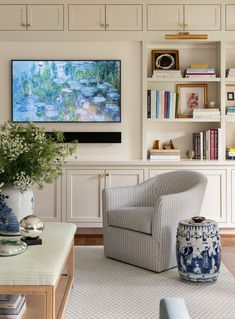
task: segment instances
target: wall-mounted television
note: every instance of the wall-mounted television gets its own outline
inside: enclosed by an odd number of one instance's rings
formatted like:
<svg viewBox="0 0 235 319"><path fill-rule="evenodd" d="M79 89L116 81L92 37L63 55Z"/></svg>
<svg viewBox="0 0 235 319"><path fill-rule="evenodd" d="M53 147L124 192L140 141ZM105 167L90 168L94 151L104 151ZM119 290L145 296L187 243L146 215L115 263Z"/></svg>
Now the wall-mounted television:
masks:
<svg viewBox="0 0 235 319"><path fill-rule="evenodd" d="M121 122L121 60L11 60L11 67L12 97L12 122L18 122L98 122Z"/></svg>

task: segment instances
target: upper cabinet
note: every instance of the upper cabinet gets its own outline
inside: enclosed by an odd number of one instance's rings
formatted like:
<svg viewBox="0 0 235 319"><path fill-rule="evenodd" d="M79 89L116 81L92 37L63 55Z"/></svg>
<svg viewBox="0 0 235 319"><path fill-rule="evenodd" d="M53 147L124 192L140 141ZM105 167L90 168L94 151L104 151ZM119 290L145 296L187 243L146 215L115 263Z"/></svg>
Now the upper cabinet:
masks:
<svg viewBox="0 0 235 319"><path fill-rule="evenodd" d="M221 28L220 13L220 5L214 5L212 4L208 5L204 4L206 5L185 5L184 8L184 17L185 30L203 30L207 31L214 30L220 30Z"/></svg>
<svg viewBox="0 0 235 319"><path fill-rule="evenodd" d="M86 5L80 4L82 5L69 5L69 30L86 30L90 31L95 30L105 30L105 5Z"/></svg>
<svg viewBox="0 0 235 319"><path fill-rule="evenodd" d="M61 31L64 29L63 14L63 5L27 5L27 24L28 30L49 31Z"/></svg>
<svg viewBox="0 0 235 319"><path fill-rule="evenodd" d="M26 6L24 5L0 5L0 30L4 31L8 31L14 30L16 31L21 30L25 30L26 28Z"/></svg>
<svg viewBox="0 0 235 319"><path fill-rule="evenodd" d="M152 4L154 5L148 5L148 30L176 30L195 31L199 30L212 31L221 29L220 12L220 5L212 5L214 4L206 5L158 5Z"/></svg>
<svg viewBox="0 0 235 319"><path fill-rule="evenodd" d="M97 31L102 30L118 31L125 30L131 31L132 30L142 30L142 5L69 5L69 30L82 30L86 31L95 30Z"/></svg>
<svg viewBox="0 0 235 319"><path fill-rule="evenodd" d="M158 4L160 5L148 5L148 30L182 30L183 25L184 15L183 5L164 5Z"/></svg>
<svg viewBox="0 0 235 319"><path fill-rule="evenodd" d="M226 5L226 30L235 30L235 5Z"/></svg>
<svg viewBox="0 0 235 319"><path fill-rule="evenodd" d="M42 31L58 31L64 29L63 14L63 5L0 5L0 30L5 31L19 31L26 30L35 31L33 30Z"/></svg>

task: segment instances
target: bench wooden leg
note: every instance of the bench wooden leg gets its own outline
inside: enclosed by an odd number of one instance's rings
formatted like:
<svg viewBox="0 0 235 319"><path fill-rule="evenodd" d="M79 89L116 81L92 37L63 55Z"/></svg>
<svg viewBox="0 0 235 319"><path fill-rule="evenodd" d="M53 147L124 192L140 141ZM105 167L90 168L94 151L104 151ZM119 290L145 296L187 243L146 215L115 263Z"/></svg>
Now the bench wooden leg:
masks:
<svg viewBox="0 0 235 319"><path fill-rule="evenodd" d="M46 319L54 319L56 318L55 311L55 287L53 286L47 286L46 293Z"/></svg>

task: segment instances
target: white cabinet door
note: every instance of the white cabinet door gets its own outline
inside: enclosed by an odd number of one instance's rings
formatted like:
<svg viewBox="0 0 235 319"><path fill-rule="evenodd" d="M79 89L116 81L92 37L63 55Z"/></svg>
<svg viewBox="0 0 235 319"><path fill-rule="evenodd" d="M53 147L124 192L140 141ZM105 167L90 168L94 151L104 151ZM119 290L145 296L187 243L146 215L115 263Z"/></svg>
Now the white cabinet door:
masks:
<svg viewBox="0 0 235 319"><path fill-rule="evenodd" d="M58 178L57 181L51 184L46 184L42 190L40 190L35 187L33 187L34 197L34 214L39 216L44 221L61 221L62 210L61 193L61 178Z"/></svg>
<svg viewBox="0 0 235 319"><path fill-rule="evenodd" d="M220 5L205 5L202 4L198 5L185 5L185 15L184 22L185 30L220 30L221 28L220 15Z"/></svg>
<svg viewBox="0 0 235 319"><path fill-rule="evenodd" d="M106 187L112 187L129 186L138 184L144 181L144 170L138 169L139 170L133 169L113 169L111 170L106 170Z"/></svg>
<svg viewBox="0 0 235 319"><path fill-rule="evenodd" d="M105 186L105 177L104 170L88 169L90 170L82 169L67 170L67 191L66 206L67 216L66 218L67 222L75 222L80 227L96 227L102 226L102 199L101 201L102 190Z"/></svg>
<svg viewBox="0 0 235 319"><path fill-rule="evenodd" d="M235 4L231 5L226 5L226 30L235 30Z"/></svg>
<svg viewBox="0 0 235 319"><path fill-rule="evenodd" d="M231 171L231 211L232 215L231 219L232 223L235 223L235 196L234 198L235 190L235 171L233 168Z"/></svg>
<svg viewBox="0 0 235 319"><path fill-rule="evenodd" d="M0 30L6 31L10 30L14 30L16 31L21 30L25 30L26 28L26 5L0 5Z"/></svg>
<svg viewBox="0 0 235 319"><path fill-rule="evenodd" d="M200 172L206 176L208 180L207 188L205 194L203 202L201 211L201 215L207 218L212 219L220 223L220 226L223 226L223 223L226 223L227 219L226 210L226 170L218 169L194 169L194 171ZM151 169L149 172L149 178L153 177L157 175L171 171L173 170L165 169L159 170Z"/></svg>
<svg viewBox="0 0 235 319"><path fill-rule="evenodd" d="M46 5L27 5L27 29L31 31L35 30L40 31L59 31L64 29L64 25L63 16L64 14L63 9L64 9L63 5L48 5L44 4Z"/></svg>
<svg viewBox="0 0 235 319"><path fill-rule="evenodd" d="M85 5L69 5L69 30L105 30L105 5L87 5L83 4Z"/></svg>
<svg viewBox="0 0 235 319"><path fill-rule="evenodd" d="M153 4L154 5L148 5L148 30L182 30L183 28L183 17L184 19L183 12L183 5L172 5L174 4L166 5L162 4L157 5Z"/></svg>
<svg viewBox="0 0 235 319"><path fill-rule="evenodd" d="M106 5L106 30L142 30L142 5Z"/></svg>

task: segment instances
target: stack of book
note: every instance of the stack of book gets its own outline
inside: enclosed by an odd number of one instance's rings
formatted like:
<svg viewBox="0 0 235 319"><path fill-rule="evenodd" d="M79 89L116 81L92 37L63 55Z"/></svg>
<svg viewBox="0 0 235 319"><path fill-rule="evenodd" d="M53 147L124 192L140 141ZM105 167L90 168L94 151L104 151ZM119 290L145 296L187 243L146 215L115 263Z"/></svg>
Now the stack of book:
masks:
<svg viewBox="0 0 235 319"><path fill-rule="evenodd" d="M147 93L147 117L150 118L174 118L176 117L176 113L178 102L178 93L173 92L169 91L164 91L148 90Z"/></svg>
<svg viewBox="0 0 235 319"><path fill-rule="evenodd" d="M234 160L235 158L235 147L227 147L226 150L226 159L229 159Z"/></svg>
<svg viewBox="0 0 235 319"><path fill-rule="evenodd" d="M235 78L235 68L230 68L226 70L226 77L229 78Z"/></svg>
<svg viewBox="0 0 235 319"><path fill-rule="evenodd" d="M170 150L164 149L150 149L150 160L155 161L176 161L180 160L180 150L178 149L168 149Z"/></svg>
<svg viewBox="0 0 235 319"><path fill-rule="evenodd" d="M0 297L0 318L9 319L21 319L26 309L26 299L25 295L19 294L1 294Z"/></svg>
<svg viewBox="0 0 235 319"><path fill-rule="evenodd" d="M176 78L182 78L182 75L181 70L154 70L152 76L152 78L173 78L171 77Z"/></svg>
<svg viewBox="0 0 235 319"><path fill-rule="evenodd" d="M220 119L220 110L217 108L204 108L202 109L193 109L193 118L196 119Z"/></svg>
<svg viewBox="0 0 235 319"><path fill-rule="evenodd" d="M235 106L227 106L226 109L226 114L230 116L230 115L234 116L235 114Z"/></svg>
<svg viewBox="0 0 235 319"><path fill-rule="evenodd" d="M219 128L217 129L211 129L206 131L195 133L193 133L193 149L195 153L194 159L205 159L207 160L222 159L221 148L221 129Z"/></svg>
<svg viewBox="0 0 235 319"><path fill-rule="evenodd" d="M212 78L216 77L215 69L213 68L195 68L189 67L191 68L187 68L185 72L185 77L188 78L194 78L201 77Z"/></svg>

